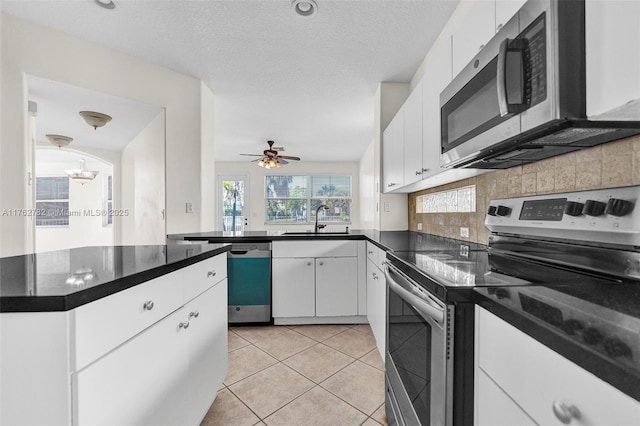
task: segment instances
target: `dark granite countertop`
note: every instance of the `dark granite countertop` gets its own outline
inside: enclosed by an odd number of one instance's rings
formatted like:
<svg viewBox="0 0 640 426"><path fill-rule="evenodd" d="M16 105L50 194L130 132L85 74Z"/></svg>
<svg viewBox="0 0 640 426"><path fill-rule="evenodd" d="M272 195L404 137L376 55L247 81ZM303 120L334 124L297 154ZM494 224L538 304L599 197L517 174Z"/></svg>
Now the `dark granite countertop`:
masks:
<svg viewBox="0 0 640 426"><path fill-rule="evenodd" d="M0 258L0 312L25 312L66 311L139 284L224 252L230 250L230 244L199 244L194 245L110 246L87 247Z"/></svg>

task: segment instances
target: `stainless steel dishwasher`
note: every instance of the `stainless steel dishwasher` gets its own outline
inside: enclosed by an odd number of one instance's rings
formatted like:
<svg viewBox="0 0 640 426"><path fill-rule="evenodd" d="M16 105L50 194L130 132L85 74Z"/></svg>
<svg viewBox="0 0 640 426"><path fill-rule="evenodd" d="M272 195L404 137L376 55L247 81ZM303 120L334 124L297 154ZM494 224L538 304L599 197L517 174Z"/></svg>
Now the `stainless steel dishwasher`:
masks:
<svg viewBox="0 0 640 426"><path fill-rule="evenodd" d="M271 323L271 242L244 242L242 243L232 243L232 248L228 256L228 281L229 285L228 296L228 320L230 324L251 324Z"/></svg>

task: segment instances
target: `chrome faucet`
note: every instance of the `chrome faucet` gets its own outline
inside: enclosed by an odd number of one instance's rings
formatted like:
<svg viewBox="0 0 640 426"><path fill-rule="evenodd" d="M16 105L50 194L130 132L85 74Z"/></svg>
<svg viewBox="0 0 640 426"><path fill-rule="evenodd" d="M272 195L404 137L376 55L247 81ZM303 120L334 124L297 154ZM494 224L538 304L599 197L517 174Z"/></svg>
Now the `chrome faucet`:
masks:
<svg viewBox="0 0 640 426"><path fill-rule="evenodd" d="M319 211L322 209L327 210L329 210L329 207L323 204L321 204L316 210L315 227L313 232L318 233L320 229L322 229L326 227L326 225L324 224L318 224Z"/></svg>

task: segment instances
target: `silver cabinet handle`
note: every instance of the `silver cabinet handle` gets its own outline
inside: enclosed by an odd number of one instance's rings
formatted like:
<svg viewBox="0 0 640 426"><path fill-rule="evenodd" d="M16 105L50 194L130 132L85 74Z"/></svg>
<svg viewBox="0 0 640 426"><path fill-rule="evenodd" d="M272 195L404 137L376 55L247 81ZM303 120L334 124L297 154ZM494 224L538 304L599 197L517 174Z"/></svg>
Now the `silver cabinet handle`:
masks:
<svg viewBox="0 0 640 426"><path fill-rule="evenodd" d="M151 311L152 310L154 306L154 302L151 300L147 301L143 304L143 309L147 311Z"/></svg>
<svg viewBox="0 0 640 426"><path fill-rule="evenodd" d="M415 172L416 176L423 174L422 173L422 171L417 171Z"/></svg>
<svg viewBox="0 0 640 426"><path fill-rule="evenodd" d="M196 319L199 315L199 312L197 311L193 311L189 313L189 318L195 317Z"/></svg>
<svg viewBox="0 0 640 426"><path fill-rule="evenodd" d="M499 24L496 28L496 32L500 31L503 27L503 24Z"/></svg>
<svg viewBox="0 0 640 426"><path fill-rule="evenodd" d="M481 50L485 47L485 44L481 44L478 50L480 51Z"/></svg>
<svg viewBox="0 0 640 426"><path fill-rule="evenodd" d="M378 275L374 272L372 272L372 275L374 280L378 280L379 279Z"/></svg>
<svg viewBox="0 0 640 426"><path fill-rule="evenodd" d="M320 267L321 266L324 265L324 262L319 262Z"/></svg>
<svg viewBox="0 0 640 426"><path fill-rule="evenodd" d="M431 170L427 168L423 168L422 171L423 173L428 172Z"/></svg>
<svg viewBox="0 0 640 426"><path fill-rule="evenodd" d="M189 326L189 322L188 321L186 322L180 322L178 326L179 330L181 328L187 330Z"/></svg>
<svg viewBox="0 0 640 426"><path fill-rule="evenodd" d="M209 271L207 273L207 277L212 277L216 275L216 271L214 270Z"/></svg>
<svg viewBox="0 0 640 426"><path fill-rule="evenodd" d="M580 419L581 416L578 408L572 405L568 405L561 401L553 401L552 408L554 414L558 420L564 424L570 424L573 419Z"/></svg>
<svg viewBox="0 0 640 426"><path fill-rule="evenodd" d="M307 262L307 266L311 266L312 264L312 262Z"/></svg>
<svg viewBox="0 0 640 426"><path fill-rule="evenodd" d="M387 185L388 187L392 187L398 184L392 182Z"/></svg>
<svg viewBox="0 0 640 426"><path fill-rule="evenodd" d="M373 254L373 251L368 251L368 254Z"/></svg>

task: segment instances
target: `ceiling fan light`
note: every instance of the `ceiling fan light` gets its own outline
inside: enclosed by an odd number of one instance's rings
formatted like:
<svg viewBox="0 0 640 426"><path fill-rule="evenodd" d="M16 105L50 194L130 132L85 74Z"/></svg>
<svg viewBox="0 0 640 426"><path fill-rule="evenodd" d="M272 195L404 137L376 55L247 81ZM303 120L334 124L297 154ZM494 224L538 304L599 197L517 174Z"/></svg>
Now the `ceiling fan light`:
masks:
<svg viewBox="0 0 640 426"><path fill-rule="evenodd" d="M280 162L281 161L277 161L276 159L276 168L281 168L282 166Z"/></svg>
<svg viewBox="0 0 640 426"><path fill-rule="evenodd" d="M85 170L84 166L85 160L81 159L80 161L81 165L80 169L76 169L66 170L65 171L70 179L74 181L83 185L88 182L90 182L98 175L99 171L93 171Z"/></svg>
<svg viewBox="0 0 640 426"><path fill-rule="evenodd" d="M260 159L257 164L260 167L265 167L265 161L264 163L263 159Z"/></svg>

